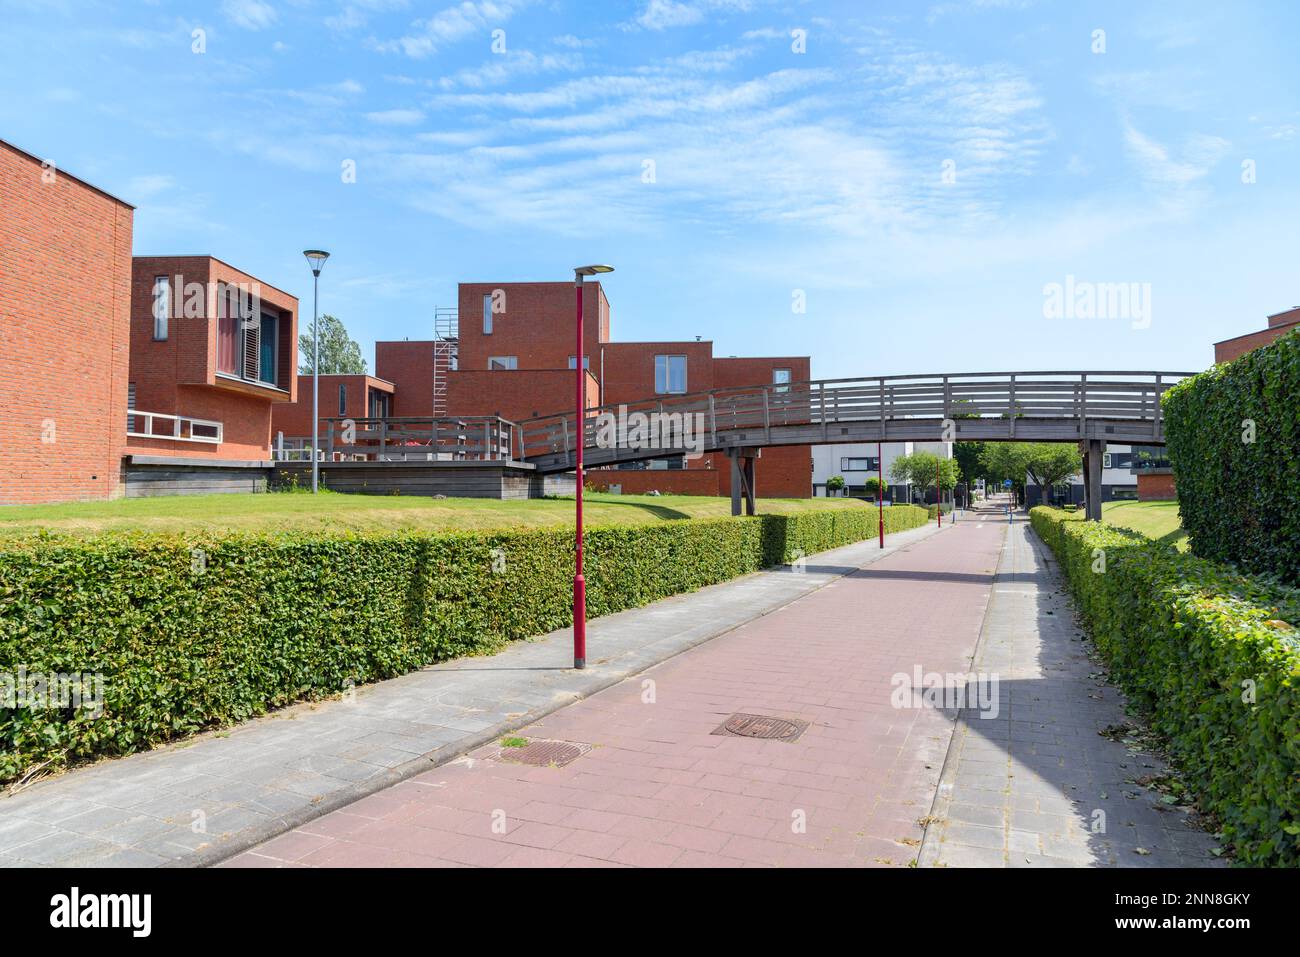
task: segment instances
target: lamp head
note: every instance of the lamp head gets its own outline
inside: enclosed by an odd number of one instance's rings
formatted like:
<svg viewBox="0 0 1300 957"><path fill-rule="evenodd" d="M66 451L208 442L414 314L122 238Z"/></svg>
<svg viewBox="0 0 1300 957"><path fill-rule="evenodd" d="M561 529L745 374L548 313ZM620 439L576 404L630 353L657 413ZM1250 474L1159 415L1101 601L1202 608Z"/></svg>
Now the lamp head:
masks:
<svg viewBox="0 0 1300 957"><path fill-rule="evenodd" d="M609 265L593 264L574 268L575 277L583 277L613 272L615 268Z"/></svg>
<svg viewBox="0 0 1300 957"><path fill-rule="evenodd" d="M322 250L305 250L303 254L306 258L314 275L319 276L321 270L325 262L329 257L329 253Z"/></svg>

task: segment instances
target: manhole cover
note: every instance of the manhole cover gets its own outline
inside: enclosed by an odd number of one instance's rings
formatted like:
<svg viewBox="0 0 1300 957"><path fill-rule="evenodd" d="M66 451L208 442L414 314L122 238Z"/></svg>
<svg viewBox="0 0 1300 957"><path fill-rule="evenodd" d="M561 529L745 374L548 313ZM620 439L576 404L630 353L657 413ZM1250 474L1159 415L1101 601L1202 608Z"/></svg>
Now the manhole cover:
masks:
<svg viewBox="0 0 1300 957"><path fill-rule="evenodd" d="M499 760L542 767L552 766L563 767L589 751L591 746L560 741L546 740L535 740L522 747L503 747L499 754Z"/></svg>
<svg viewBox="0 0 1300 957"><path fill-rule="evenodd" d="M739 713L731 716L712 733L716 735L730 735L790 742L796 740L809 726L808 722L799 720L752 714Z"/></svg>

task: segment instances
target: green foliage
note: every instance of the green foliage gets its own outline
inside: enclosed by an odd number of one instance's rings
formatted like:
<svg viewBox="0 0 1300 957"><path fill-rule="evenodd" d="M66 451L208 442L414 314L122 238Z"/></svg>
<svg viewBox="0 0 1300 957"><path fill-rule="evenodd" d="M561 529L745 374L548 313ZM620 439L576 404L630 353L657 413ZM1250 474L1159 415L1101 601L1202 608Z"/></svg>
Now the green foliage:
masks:
<svg viewBox="0 0 1300 957"><path fill-rule="evenodd" d="M1062 443L992 442L984 444L980 464L985 476L998 483L1008 478L1018 485L1023 483L1027 474L1039 488L1049 488L1080 472L1082 467L1082 460L1076 444Z"/></svg>
<svg viewBox="0 0 1300 957"><path fill-rule="evenodd" d="M891 465L890 474L896 483L908 483L929 489L935 485L937 475L942 489L948 491L955 487L959 477L959 470L956 460L949 458L942 458L932 453L922 451L897 457Z"/></svg>
<svg viewBox="0 0 1300 957"><path fill-rule="evenodd" d="M1218 817L1242 864L1295 866L1300 864L1300 637L1300 589L1237 573L1231 568L1182 553L1130 531L1085 521L1059 510L1039 507L1030 511L1033 528L1053 550L1114 679L1166 740L1176 761L1184 769L1202 807Z"/></svg>
<svg viewBox="0 0 1300 957"><path fill-rule="evenodd" d="M0 781L10 780L41 761L56 767L95 756L128 754L217 725L234 723L296 701L337 693L354 685L390 678L440 660L494 651L511 641L571 625L572 532L564 528L491 533L247 534L194 539L163 535L25 539L0 551L0 672L48 675L77 673L103 675L103 713L51 708L0 708ZM587 535L587 603L592 617L634 607L877 534L876 510L844 507L803 513L589 528ZM885 510L887 532L925 525L925 510L901 506Z"/></svg>
<svg viewBox="0 0 1300 957"><path fill-rule="evenodd" d="M828 478L826 484L826 488L828 492L838 491L843 489L846 483L842 475L835 475Z"/></svg>
<svg viewBox="0 0 1300 957"><path fill-rule="evenodd" d="M1211 560L1232 562L1251 572L1276 575L1293 584L1300 584L1300 333L1298 329L1270 344L1175 385L1164 395L1163 405L1168 452L1174 470L1182 523L1190 534L1192 553Z"/></svg>
<svg viewBox="0 0 1300 957"><path fill-rule="evenodd" d="M349 335L341 320L331 315L326 314L319 317L320 335L320 374L366 374L367 364L362 356L360 347ZM305 330L299 338L300 375L311 375L314 352L314 342L310 321L301 323Z"/></svg>

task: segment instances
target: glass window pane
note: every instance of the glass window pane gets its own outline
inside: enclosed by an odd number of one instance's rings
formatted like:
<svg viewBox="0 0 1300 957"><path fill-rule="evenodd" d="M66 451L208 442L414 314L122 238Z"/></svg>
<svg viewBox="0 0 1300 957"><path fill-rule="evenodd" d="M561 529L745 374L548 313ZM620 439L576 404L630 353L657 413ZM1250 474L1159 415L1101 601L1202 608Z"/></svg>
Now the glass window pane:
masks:
<svg viewBox="0 0 1300 957"><path fill-rule="evenodd" d="M483 334L492 334L493 328L492 297L489 295L484 295L483 300Z"/></svg>

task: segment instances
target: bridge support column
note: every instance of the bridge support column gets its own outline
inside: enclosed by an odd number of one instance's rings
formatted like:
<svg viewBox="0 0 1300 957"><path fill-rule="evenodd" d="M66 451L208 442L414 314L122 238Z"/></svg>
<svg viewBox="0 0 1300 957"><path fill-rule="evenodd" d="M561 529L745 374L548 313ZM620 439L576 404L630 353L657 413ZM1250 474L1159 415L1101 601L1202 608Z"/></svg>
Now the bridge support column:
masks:
<svg viewBox="0 0 1300 957"><path fill-rule="evenodd" d="M741 514L742 496L744 501L744 513L748 515L756 515L755 488L754 449L727 449L731 467L731 509L733 517Z"/></svg>
<svg viewBox="0 0 1300 957"><path fill-rule="evenodd" d="M1086 518L1091 521L1102 521L1102 472L1103 456L1105 444L1103 440L1088 439L1084 456L1084 474L1086 494Z"/></svg>

